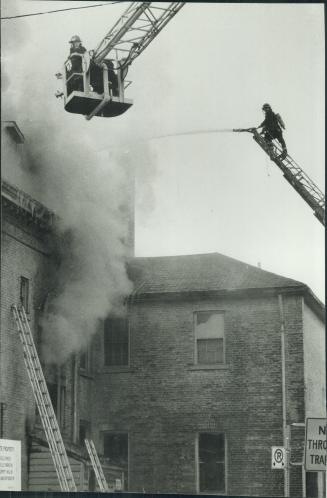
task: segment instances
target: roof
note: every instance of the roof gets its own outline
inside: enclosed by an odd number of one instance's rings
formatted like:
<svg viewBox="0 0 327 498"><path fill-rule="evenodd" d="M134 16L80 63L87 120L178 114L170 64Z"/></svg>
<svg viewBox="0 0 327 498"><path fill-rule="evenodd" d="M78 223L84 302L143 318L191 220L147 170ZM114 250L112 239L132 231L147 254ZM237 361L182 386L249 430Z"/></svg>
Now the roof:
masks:
<svg viewBox="0 0 327 498"><path fill-rule="evenodd" d="M218 253L211 253L207 254L201 254L174 256L148 257L137 257L130 261L128 267L129 278L134 282L134 290L132 297L145 297L165 295L173 295L187 293L207 293L214 292L234 294L246 293L246 295L270 292L279 293L294 293L304 295L306 302L324 322L325 318L325 308L323 303L318 299L307 285L299 281L270 272Z"/></svg>
<svg viewBox="0 0 327 498"><path fill-rule="evenodd" d="M151 257L142 257L134 258L129 264L129 274L134 283L136 294L153 293L208 291L253 289L276 288L300 288L307 287L301 282L275 274L218 253L210 253L208 254L201 254L177 256Z"/></svg>

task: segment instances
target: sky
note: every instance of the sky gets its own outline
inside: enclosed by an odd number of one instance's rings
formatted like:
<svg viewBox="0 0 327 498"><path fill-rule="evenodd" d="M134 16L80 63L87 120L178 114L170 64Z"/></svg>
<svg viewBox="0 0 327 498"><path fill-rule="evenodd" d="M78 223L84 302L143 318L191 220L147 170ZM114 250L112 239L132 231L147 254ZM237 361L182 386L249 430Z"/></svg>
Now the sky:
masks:
<svg viewBox="0 0 327 498"><path fill-rule="evenodd" d="M290 154L322 190L325 184L324 19L323 4L269 4L187 3L129 69L128 78L134 81L125 94L135 102L131 109L120 117L87 121L82 116L65 113L62 101L54 96L61 83L53 76L61 69L69 49L68 40L77 33L88 50L95 48L127 6L127 1L116 5L2 21L2 57L6 70L4 89L17 102L25 102L4 118L18 121L37 121L41 129L49 120L55 121L64 135L87 136L95 151L124 151L135 159L139 146L147 151L137 179L136 199L135 256L152 256L218 252L253 265L260 263L262 268L306 283L320 299L324 301L324 230L309 207L285 180L277 167L254 142L250 134L214 133L156 138L165 135L183 132L257 126L263 121L262 104L268 102L282 117L286 125L284 136ZM1 0L2 17L93 4L88 2L17 0Z"/></svg>

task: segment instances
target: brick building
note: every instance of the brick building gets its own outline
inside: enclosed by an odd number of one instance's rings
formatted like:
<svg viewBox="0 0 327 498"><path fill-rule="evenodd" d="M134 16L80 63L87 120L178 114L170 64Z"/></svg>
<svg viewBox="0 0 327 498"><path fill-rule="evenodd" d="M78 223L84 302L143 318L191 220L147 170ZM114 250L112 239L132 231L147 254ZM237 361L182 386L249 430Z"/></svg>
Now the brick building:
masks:
<svg viewBox="0 0 327 498"><path fill-rule="evenodd" d="M290 496L319 496L323 495L323 475L305 472L302 465L304 434L301 425L308 416L325 417L325 354L324 307L305 284L264 271L220 254L198 255L131 259L128 270L135 289L126 303L125 317L111 316L102 324L87 351L81 351L60 368L44 366L49 389L79 490L95 489L94 479L83 444L84 437L91 437L103 459L108 480L122 479L125 490L151 493L162 492L284 496L284 471L271 469L271 446L284 445L284 431L290 428L291 469L290 476ZM2 184L2 287L0 348L1 398L1 437L22 440L22 489L39 491L60 490L35 408L19 341L10 310L11 304L21 302L28 309L30 324L38 345L40 337L39 319L46 307L48 293L52 290L51 276L59 263L53 252L55 215L5 178ZM4 132L10 165L20 163L24 137L15 122L6 122Z"/></svg>
<svg viewBox="0 0 327 498"><path fill-rule="evenodd" d="M130 272L135 284L135 293L131 296L124 344L115 344L115 321L105 323L103 344L98 336L98 357L103 352L94 390L92 422L93 434L100 451L106 454L107 441L113 441L115 434L122 448L120 458L126 457L130 491L194 493L203 492L237 495L283 496L283 471L271 470L271 446L283 445L283 361L285 366L286 424L301 423L308 416L325 416L324 315L323 306L306 286L299 282L270 273L218 254L201 255L149 258L135 258L130 265ZM292 425L292 463L301 462L303 454L303 431ZM292 466L290 476L291 496L301 496L304 479L302 466ZM313 486L322 495L322 476L307 474L308 496L314 493ZM282 324L285 332L285 356L283 360L281 346Z"/></svg>

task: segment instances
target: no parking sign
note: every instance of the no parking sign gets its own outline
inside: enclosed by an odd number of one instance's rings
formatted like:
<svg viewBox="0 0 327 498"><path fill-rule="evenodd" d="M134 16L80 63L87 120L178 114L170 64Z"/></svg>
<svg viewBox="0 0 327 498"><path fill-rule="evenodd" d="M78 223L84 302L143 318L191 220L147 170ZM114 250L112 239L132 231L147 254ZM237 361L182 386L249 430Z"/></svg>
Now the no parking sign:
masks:
<svg viewBox="0 0 327 498"><path fill-rule="evenodd" d="M272 455L271 453L272 461L272 469L284 469L286 464L286 451L284 447L279 447L273 446L272 449Z"/></svg>

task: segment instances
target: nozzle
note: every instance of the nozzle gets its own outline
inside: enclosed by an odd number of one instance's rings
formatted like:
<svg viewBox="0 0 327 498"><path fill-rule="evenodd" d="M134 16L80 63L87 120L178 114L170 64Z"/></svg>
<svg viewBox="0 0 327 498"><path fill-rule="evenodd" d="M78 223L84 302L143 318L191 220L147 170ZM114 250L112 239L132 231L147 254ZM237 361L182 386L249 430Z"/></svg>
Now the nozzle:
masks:
<svg viewBox="0 0 327 498"><path fill-rule="evenodd" d="M248 128L246 129L233 129L233 132L247 132L254 133L256 129L257 128Z"/></svg>

